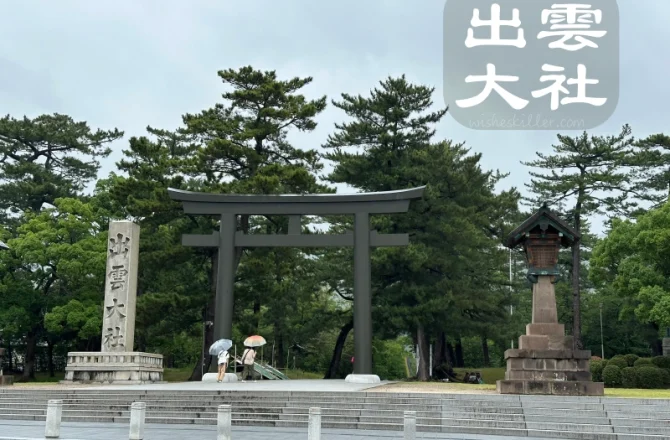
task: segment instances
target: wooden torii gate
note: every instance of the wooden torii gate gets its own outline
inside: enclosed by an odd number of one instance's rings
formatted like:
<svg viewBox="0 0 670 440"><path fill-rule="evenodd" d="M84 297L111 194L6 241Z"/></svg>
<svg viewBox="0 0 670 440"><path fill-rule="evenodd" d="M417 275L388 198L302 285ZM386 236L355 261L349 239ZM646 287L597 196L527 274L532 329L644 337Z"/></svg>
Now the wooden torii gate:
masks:
<svg viewBox="0 0 670 440"><path fill-rule="evenodd" d="M218 247L218 268L216 284L216 316L214 326L214 339L231 338L233 317L235 268L234 264L235 248L264 247L323 247L354 246L354 374L346 378L351 382L371 382L380 381L378 377L372 375L372 335L370 247L406 246L409 242L409 234L379 234L370 228L370 215L408 212L410 200L421 198L426 186L396 191L351 194L277 195L248 195L200 193L168 188L170 199L182 202L184 213L220 216L220 230L210 235L183 234L182 245L196 247ZM354 215L354 233L338 234L301 234L301 219L302 215ZM285 215L289 217L289 234L245 234L237 229L237 215Z"/></svg>

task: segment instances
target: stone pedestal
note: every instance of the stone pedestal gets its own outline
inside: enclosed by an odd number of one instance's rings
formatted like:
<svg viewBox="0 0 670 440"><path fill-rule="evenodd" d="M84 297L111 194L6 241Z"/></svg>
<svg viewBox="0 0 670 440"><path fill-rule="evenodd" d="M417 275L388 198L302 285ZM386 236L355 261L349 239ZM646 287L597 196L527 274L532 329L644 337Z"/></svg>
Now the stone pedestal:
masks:
<svg viewBox="0 0 670 440"><path fill-rule="evenodd" d="M503 394L545 394L601 396L605 393L603 384L593 382L589 367L590 351L573 350L573 337L565 336L564 325L558 323L554 287L551 276L539 276L537 283L533 285L533 300L532 323L527 325L525 335L519 337L519 349L511 349L504 352L507 365L505 380L497 382L497 392Z"/></svg>
<svg viewBox="0 0 670 440"><path fill-rule="evenodd" d="M381 382L379 376L375 375L367 374L350 374L345 377L345 382L351 383L368 384L377 384Z"/></svg>
<svg viewBox="0 0 670 440"><path fill-rule="evenodd" d="M234 382L238 382L238 378L237 374L233 373L225 373L222 382L227 383ZM217 381L218 373L206 373L202 378L202 382L212 382L216 383Z"/></svg>
<svg viewBox="0 0 670 440"><path fill-rule="evenodd" d="M662 342L663 352L663 356L667 356L670 357L670 337L665 337L667 338L663 338Z"/></svg>
<svg viewBox="0 0 670 440"><path fill-rule="evenodd" d="M133 352L134 338L140 231L137 224L127 221L118 221L110 223L107 247L107 259L101 345L101 352L69 352L64 383L78 382L131 383L161 382L163 375L163 355Z"/></svg>
<svg viewBox="0 0 670 440"><path fill-rule="evenodd" d="M87 383L135 384L163 382L163 355L135 352L114 353L104 352L70 352L67 356L67 363L65 377L62 383L80 382Z"/></svg>

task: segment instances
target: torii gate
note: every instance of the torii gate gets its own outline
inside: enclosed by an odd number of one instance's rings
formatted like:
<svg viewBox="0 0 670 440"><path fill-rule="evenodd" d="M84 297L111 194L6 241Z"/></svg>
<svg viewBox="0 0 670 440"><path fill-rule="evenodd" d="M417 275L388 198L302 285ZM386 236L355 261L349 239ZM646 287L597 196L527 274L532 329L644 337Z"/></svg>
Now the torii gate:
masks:
<svg viewBox="0 0 670 440"><path fill-rule="evenodd" d="M234 264L235 247L321 247L354 246L354 374L347 377L349 382L378 382L380 378L372 375L372 336L370 247L406 246L409 242L409 234L379 234L370 228L370 215L408 212L410 200L422 198L425 186L416 188L394 191L352 194L266 195L213 194L186 191L168 188L170 199L182 202L185 214L220 215L220 230L210 235L183 234L182 245L197 247L218 247L218 274L216 282L216 317L214 325L214 339L226 338L230 339L232 335L235 269ZM344 234L301 234L301 215L339 215L354 214L354 231ZM285 215L289 217L289 230L287 235L277 234L249 235L237 230L237 215Z"/></svg>

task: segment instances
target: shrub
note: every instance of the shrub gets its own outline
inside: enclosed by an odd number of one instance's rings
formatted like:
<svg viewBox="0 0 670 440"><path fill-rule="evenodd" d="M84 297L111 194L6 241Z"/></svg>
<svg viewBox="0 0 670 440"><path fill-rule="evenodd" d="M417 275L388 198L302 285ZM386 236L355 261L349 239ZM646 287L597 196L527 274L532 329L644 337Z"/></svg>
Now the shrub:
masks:
<svg viewBox="0 0 670 440"><path fill-rule="evenodd" d="M664 387L666 387L670 386L670 369L660 368L659 369L661 373L662 380Z"/></svg>
<svg viewBox="0 0 670 440"><path fill-rule="evenodd" d="M666 369L670 369L670 356L656 356L651 360L653 364L660 368Z"/></svg>
<svg viewBox="0 0 670 440"><path fill-rule="evenodd" d="M590 362L590 371L592 375L592 380L595 382L602 382L603 378L602 373L605 367L605 365L603 361L593 360L591 361Z"/></svg>
<svg viewBox="0 0 670 440"><path fill-rule="evenodd" d="M624 355L624 357L627 362L629 367L633 367L635 364L635 363L639 358L640 357L634 354L626 354L628 355Z"/></svg>
<svg viewBox="0 0 670 440"><path fill-rule="evenodd" d="M621 385L622 381L622 377L621 368L615 365L609 365L604 368L602 374L603 380L606 387L617 387Z"/></svg>
<svg viewBox="0 0 670 440"><path fill-rule="evenodd" d="M636 381L637 387L645 389L651 389L662 388L664 387L662 374L660 369L654 366L650 366L644 365L645 366L636 367L637 373Z"/></svg>
<svg viewBox="0 0 670 440"><path fill-rule="evenodd" d="M622 370L622 387L627 388L637 388L637 370L632 367L627 367Z"/></svg>
<svg viewBox="0 0 670 440"><path fill-rule="evenodd" d="M634 365L635 367L650 366L655 366L650 358L638 358L640 359L636 360Z"/></svg>
<svg viewBox="0 0 670 440"><path fill-rule="evenodd" d="M612 358L608 361L608 366L613 365L611 366L616 366L620 369L626 368L629 366L628 363L624 357L620 355L619 355Z"/></svg>

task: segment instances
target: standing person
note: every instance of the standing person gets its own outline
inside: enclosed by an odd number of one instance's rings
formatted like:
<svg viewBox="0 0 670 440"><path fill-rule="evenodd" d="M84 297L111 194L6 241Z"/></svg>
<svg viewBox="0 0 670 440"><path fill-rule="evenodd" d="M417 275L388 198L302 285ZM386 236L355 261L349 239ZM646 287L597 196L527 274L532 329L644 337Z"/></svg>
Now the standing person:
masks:
<svg viewBox="0 0 670 440"><path fill-rule="evenodd" d="M245 382L248 377L251 376L253 380L253 367L255 360L256 352L255 348L247 348L244 352L242 358L242 362L244 366L242 376L242 382Z"/></svg>
<svg viewBox="0 0 670 440"><path fill-rule="evenodd" d="M222 350L218 356L218 370L217 383L221 383L225 374L227 367L229 359L229 354L227 350Z"/></svg>

